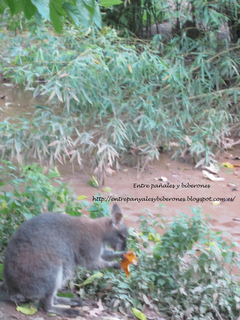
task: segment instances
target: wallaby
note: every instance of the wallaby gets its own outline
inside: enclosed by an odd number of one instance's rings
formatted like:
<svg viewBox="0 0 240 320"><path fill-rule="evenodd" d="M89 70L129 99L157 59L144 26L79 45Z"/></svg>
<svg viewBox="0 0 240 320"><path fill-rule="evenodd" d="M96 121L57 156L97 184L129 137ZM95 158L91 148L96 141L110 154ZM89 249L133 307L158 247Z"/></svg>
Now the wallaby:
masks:
<svg viewBox="0 0 240 320"><path fill-rule="evenodd" d="M63 308L55 306L55 304L61 304L73 306L82 306L82 301L77 299L61 298L56 295L59 289L73 276L76 266L79 265L91 270L95 270L105 268L121 268L121 263L112 260L123 257L124 252L126 249L127 229L123 221L123 216L118 205L114 203L111 217L94 219L83 217L74 217L66 214L56 213L44 213L33 218L23 223L18 229L10 240L6 252L3 271L4 281L0 298L14 300L14 296L21 294L25 299L30 300L39 299L39 304L38 309L64 316L71 317L75 317L81 314L78 310L69 308ZM105 249L108 244L115 252ZM123 252L116 252L118 250Z"/></svg>

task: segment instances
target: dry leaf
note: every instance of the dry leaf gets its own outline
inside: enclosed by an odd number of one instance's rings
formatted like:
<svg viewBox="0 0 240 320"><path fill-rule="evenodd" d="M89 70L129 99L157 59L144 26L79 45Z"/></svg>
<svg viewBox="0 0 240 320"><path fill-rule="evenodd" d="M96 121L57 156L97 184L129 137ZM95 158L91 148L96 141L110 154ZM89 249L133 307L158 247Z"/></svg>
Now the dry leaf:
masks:
<svg viewBox="0 0 240 320"><path fill-rule="evenodd" d="M215 303L217 302L218 294L216 291L213 295L214 304Z"/></svg>
<svg viewBox="0 0 240 320"><path fill-rule="evenodd" d="M94 308L94 309L87 311L89 312L91 316L98 317L99 317L99 315L103 312L104 308L103 308L101 299L99 299L98 303L97 301L98 308Z"/></svg>
<svg viewBox="0 0 240 320"><path fill-rule="evenodd" d="M106 319L109 320L123 320L117 317L111 316L107 316ZM105 318L104 317L104 319L105 319Z"/></svg>
<svg viewBox="0 0 240 320"><path fill-rule="evenodd" d="M179 143L174 142L170 142L169 145L171 147L180 147Z"/></svg>
<svg viewBox="0 0 240 320"><path fill-rule="evenodd" d="M83 306L82 308L81 306L81 310L85 312L89 312L90 310L91 309L87 306Z"/></svg>
<svg viewBox="0 0 240 320"><path fill-rule="evenodd" d="M148 298L144 293L143 295L143 299L146 305L151 305L151 304Z"/></svg>
<svg viewBox="0 0 240 320"><path fill-rule="evenodd" d="M102 65L98 60L94 59L93 59L96 63L102 66Z"/></svg>
<svg viewBox="0 0 240 320"><path fill-rule="evenodd" d="M150 320L164 320L163 318L159 318L159 315L151 308L145 304L144 303L143 309L142 311L145 316L146 314L147 319Z"/></svg>
<svg viewBox="0 0 240 320"><path fill-rule="evenodd" d="M231 159L236 160L240 160L240 156L232 156L233 158Z"/></svg>
<svg viewBox="0 0 240 320"><path fill-rule="evenodd" d="M56 140L52 142L47 146L51 147L49 146L55 146L53 145L59 144L60 141L58 140Z"/></svg>
<svg viewBox="0 0 240 320"><path fill-rule="evenodd" d="M71 308L71 306L67 305L60 304L56 304L57 307L62 308Z"/></svg>
<svg viewBox="0 0 240 320"><path fill-rule="evenodd" d="M99 301L97 303L98 306L100 311L103 311L104 309L102 305L102 302L100 298Z"/></svg>
<svg viewBox="0 0 240 320"><path fill-rule="evenodd" d="M131 65L128 64L127 66L130 72L131 73L132 73L132 69Z"/></svg>
<svg viewBox="0 0 240 320"><path fill-rule="evenodd" d="M103 312L101 311L97 308L93 308L95 309L89 310L90 315L94 317L99 317L99 315Z"/></svg>
<svg viewBox="0 0 240 320"><path fill-rule="evenodd" d="M121 263L122 268L121 268L126 274L128 279L130 272L130 266L129 266L130 264L137 265L137 262L138 260L133 252L134 251L129 250L124 256L124 257Z"/></svg>
<svg viewBox="0 0 240 320"><path fill-rule="evenodd" d="M68 74L66 73L61 74L59 77L62 78L68 76Z"/></svg>
<svg viewBox="0 0 240 320"><path fill-rule="evenodd" d="M240 170L238 169L237 168L234 172L234 174L238 179L240 176Z"/></svg>
<svg viewBox="0 0 240 320"><path fill-rule="evenodd" d="M230 182L228 185L230 187L231 191L237 191L237 186L233 183Z"/></svg>
<svg viewBox="0 0 240 320"><path fill-rule="evenodd" d="M240 157L232 155L233 154L226 154L224 157L224 158L232 160L240 160Z"/></svg>
<svg viewBox="0 0 240 320"><path fill-rule="evenodd" d="M225 162L223 163L222 164L223 167L228 167L226 168L231 169L235 166L233 165L229 162Z"/></svg>
<svg viewBox="0 0 240 320"><path fill-rule="evenodd" d="M113 308L115 308L120 305L121 301L118 299L116 299L113 304Z"/></svg>
<svg viewBox="0 0 240 320"><path fill-rule="evenodd" d="M127 66L131 74L132 74L132 69L131 65L128 64Z"/></svg>
<svg viewBox="0 0 240 320"><path fill-rule="evenodd" d="M159 179L159 180L165 182L169 180L165 177L161 176Z"/></svg>
<svg viewBox="0 0 240 320"><path fill-rule="evenodd" d="M161 176L160 178L154 178L154 180L159 181L167 182L169 180L165 177Z"/></svg>
<svg viewBox="0 0 240 320"><path fill-rule="evenodd" d="M185 136L184 139L188 144L189 145L193 144L192 143L192 140L187 136Z"/></svg>
<svg viewBox="0 0 240 320"><path fill-rule="evenodd" d="M226 138L228 139L223 139L222 141L223 147L226 151L226 149L230 149L234 146L232 145L235 145L234 139Z"/></svg>
<svg viewBox="0 0 240 320"><path fill-rule="evenodd" d="M108 166L105 170L107 174L111 176L116 173L116 172L117 171L112 169Z"/></svg>
<svg viewBox="0 0 240 320"><path fill-rule="evenodd" d="M222 181L226 180L224 178L216 177L212 174L204 170L202 172L204 177L210 179L212 181Z"/></svg>
<svg viewBox="0 0 240 320"><path fill-rule="evenodd" d="M213 164L211 162L210 166L206 167L207 166L202 166L202 169L208 170L210 172L216 174L219 172L218 168Z"/></svg>

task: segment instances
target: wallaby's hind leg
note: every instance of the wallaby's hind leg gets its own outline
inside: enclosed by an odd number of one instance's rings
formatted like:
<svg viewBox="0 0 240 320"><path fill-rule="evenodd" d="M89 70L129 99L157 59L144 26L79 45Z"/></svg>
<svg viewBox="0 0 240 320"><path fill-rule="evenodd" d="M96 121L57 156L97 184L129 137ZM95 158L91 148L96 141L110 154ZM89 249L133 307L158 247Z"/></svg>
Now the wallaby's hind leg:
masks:
<svg viewBox="0 0 240 320"><path fill-rule="evenodd" d="M59 297L55 296L54 299L54 305L59 304L64 305L68 305L72 307L79 306L83 306L83 302L79 299L74 299L62 297Z"/></svg>
<svg viewBox="0 0 240 320"><path fill-rule="evenodd" d="M55 306L54 305L55 303L64 304L70 304L71 305L71 299L66 298L56 297L56 295L57 291L61 288L63 280L63 270L62 266L57 270L57 274L50 279L48 290L43 298L40 299L38 308L39 310L43 309L46 312L50 313L54 313L58 315L69 317L75 317L81 315L79 311L74 309L68 308L63 308ZM77 306L80 303L76 304L76 299L74 305L72 301L72 306ZM55 286L51 286L50 283L54 283L55 281Z"/></svg>
<svg viewBox="0 0 240 320"><path fill-rule="evenodd" d="M53 305L53 299L52 295L41 299L40 299L39 303L38 310L43 310L46 312L50 313L54 313L58 315L69 317L76 317L81 315L79 311L79 310L69 308L65 309L60 307L57 307Z"/></svg>

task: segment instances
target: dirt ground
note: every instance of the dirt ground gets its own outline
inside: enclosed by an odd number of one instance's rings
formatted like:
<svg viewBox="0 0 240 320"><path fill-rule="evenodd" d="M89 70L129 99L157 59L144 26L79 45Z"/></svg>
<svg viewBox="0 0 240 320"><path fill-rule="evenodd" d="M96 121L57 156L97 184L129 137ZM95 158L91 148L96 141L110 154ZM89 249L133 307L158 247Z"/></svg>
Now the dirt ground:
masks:
<svg viewBox="0 0 240 320"><path fill-rule="evenodd" d="M16 310L16 306L13 305L15 304L0 302L0 319L3 320L69 320L70 318L63 317L57 316L52 316L40 311L36 312L35 314L31 316L29 315L25 315L17 311ZM129 320L133 318L131 318L126 316L122 316L121 314L115 312L115 313L111 312L111 310L105 310L100 313L102 314L96 314L96 316L91 316L90 312L96 308L98 307L93 303L87 304L89 305L82 308L79 308L84 315L84 316L73 318L76 320L98 320L96 319L103 320L119 320L123 319L125 320L129 319Z"/></svg>
<svg viewBox="0 0 240 320"><path fill-rule="evenodd" d="M109 187L112 191L110 194L102 189L96 189L88 185L92 172L90 168L84 168L84 172L78 172L75 169L75 174L72 174L70 165L58 166L60 172L64 181L73 188L77 195L83 195L87 196L87 200L91 202L99 191L104 198L109 196L126 198L127 196L140 199L145 197L154 198L158 196L161 200L154 203L153 201L119 201L118 203L124 212L125 220L128 226L134 227L138 226L137 220L143 213L143 209L149 209L154 215L161 214L165 217L166 221L171 221L172 217L181 212L191 216L191 206L201 206L204 214L210 214L212 218L211 223L214 230L221 230L231 233L231 240L240 242L240 221L234 221L233 219L240 218L240 176L234 174L237 168L229 169L221 166L219 176L225 179L220 182L213 182L204 178L201 169L194 169L194 166L181 160L175 161L171 159L170 154L160 155L160 160L148 165L138 180L137 178L137 169L132 167L121 166L121 171L105 179L105 187ZM220 167L223 162L229 161L240 166L240 160L236 160L232 161L225 158L229 155L227 154L221 154L218 160ZM220 201L220 204L213 204L214 198L235 198L234 201ZM189 197L189 201L182 202L172 199L168 201L160 198L164 196L166 198L185 198ZM212 197L213 201L196 202L196 198L208 198ZM231 151L232 155L240 156L240 149ZM235 184L238 189L233 191L229 185L231 183ZM169 179L165 183L156 179L163 177ZM209 187L201 187L209 185Z"/></svg>
<svg viewBox="0 0 240 320"><path fill-rule="evenodd" d="M88 185L88 181L91 179L90 175L94 173L91 168L87 166L81 172L76 165L74 175L70 164L57 167L64 181L73 188L77 196L83 195L87 196L87 199L90 203L99 191L104 198L109 196L126 198L127 196L141 199L146 197L153 198L160 197L158 201L127 201L123 199L118 203L122 210L124 215L125 221L128 227L135 227L139 226L138 219L143 213L143 209L149 209L153 215L161 214L165 217L166 221L170 223L172 217L181 212L191 216L191 207L200 205L204 214L210 214L212 218L211 222L212 226L215 231L222 230L229 234L224 236L240 244L240 174L237 167L230 169L221 166L222 163L227 161L240 166L240 160L230 160L226 158L231 154L240 157L240 148L238 147L226 153L222 153L217 160L220 167L219 176L225 179L219 182L213 182L204 178L201 169L194 169L194 165L189 161L181 159L175 161L171 159L171 153L160 154L159 160L148 164L138 180L137 177L137 168L121 165L121 170L106 178L105 181L105 187L111 188L111 193L104 192L102 189L96 189ZM28 94L24 94L18 90L10 90L0 84L0 94L4 94L5 98L0 101L0 107L4 108L0 115L0 121L14 113L32 112L33 108L37 103L29 98ZM54 318L41 312L39 312L32 316L26 316L16 311L14 305L0 303L0 320L7 320L15 319L20 320L49 320ZM93 318L87 310L85 319L103 319L107 320L120 319L131 319L118 314L111 315L108 311L108 317L103 314ZM214 198L231 198L235 196L234 201L222 201L213 203ZM208 198L212 196L212 200L206 199L202 202L196 202L196 198ZM175 199L183 197L190 200L183 202ZM167 182L160 181L161 176L167 178ZM158 319L150 315L147 319ZM236 185L236 191L230 184L231 183ZM173 198L168 201L165 198ZM89 309L97 307L93 305ZM240 252L240 248L236 249Z"/></svg>

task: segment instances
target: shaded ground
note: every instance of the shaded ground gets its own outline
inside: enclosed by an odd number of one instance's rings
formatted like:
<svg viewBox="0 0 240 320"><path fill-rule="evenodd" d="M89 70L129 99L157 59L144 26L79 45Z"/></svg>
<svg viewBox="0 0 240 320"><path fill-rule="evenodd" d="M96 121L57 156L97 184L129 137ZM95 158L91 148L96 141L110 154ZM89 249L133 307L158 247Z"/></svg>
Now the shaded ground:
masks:
<svg viewBox="0 0 240 320"><path fill-rule="evenodd" d="M52 319L59 320L68 320L69 318L57 316L51 316L46 314L46 313L38 311L33 316L21 314L20 312L16 311L16 306L13 305L15 304L8 303L4 303L0 302L0 319L3 320L15 320L13 319L20 320L54 320ZM123 317L122 315L116 313L114 314L109 311L103 311L101 314L94 317L90 315L88 310L86 310L87 309L91 310L95 307L93 303L90 307L90 304L89 307L85 307L85 310L81 308L81 311L85 313L87 315L84 317L79 317L73 319L78 320L83 320L85 319L90 320L94 320L98 319L103 320L110 320L131 319L127 317Z"/></svg>

